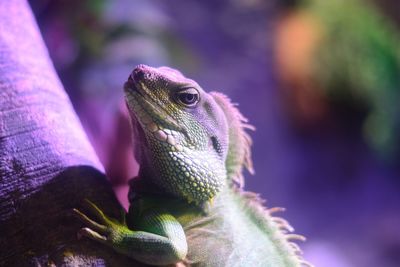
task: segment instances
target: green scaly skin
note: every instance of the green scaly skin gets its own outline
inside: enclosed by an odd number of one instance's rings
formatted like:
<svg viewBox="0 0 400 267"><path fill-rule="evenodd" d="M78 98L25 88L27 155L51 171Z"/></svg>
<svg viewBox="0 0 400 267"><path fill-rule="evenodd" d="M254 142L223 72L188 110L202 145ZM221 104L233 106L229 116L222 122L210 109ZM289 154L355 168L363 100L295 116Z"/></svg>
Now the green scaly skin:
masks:
<svg viewBox="0 0 400 267"><path fill-rule="evenodd" d="M135 156L140 164L139 176L132 181L129 197L131 205L124 224L108 218L92 203L88 201L89 207L100 222L95 222L79 211L75 210L79 218L88 226L80 230L80 234L110 246L117 251L144 263L155 265L179 264L185 266L261 266L265 267L296 266L312 266L299 256L301 252L299 247L290 240L305 240L302 236L288 233L294 231L284 219L270 216L273 212L283 210L279 208L265 209L256 194L242 191L242 170L244 166L252 173L250 153L251 140L245 129L253 129L226 96L215 92L207 93L194 81L186 78L178 71L166 67L154 68L139 64L134 70L124 87L126 100L131 116L135 145Z"/></svg>

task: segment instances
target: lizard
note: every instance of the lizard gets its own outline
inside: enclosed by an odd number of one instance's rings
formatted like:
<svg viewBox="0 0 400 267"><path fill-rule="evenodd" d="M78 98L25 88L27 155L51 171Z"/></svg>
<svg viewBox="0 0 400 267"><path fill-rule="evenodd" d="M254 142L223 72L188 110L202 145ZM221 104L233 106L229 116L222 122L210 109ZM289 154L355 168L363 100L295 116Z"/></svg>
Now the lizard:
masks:
<svg viewBox="0 0 400 267"><path fill-rule="evenodd" d="M129 111L134 141L134 154L140 165L138 176L131 180L129 195L130 206L123 223L109 218L92 202L87 201L87 205L97 221L74 208L75 213L87 227L81 228L79 234L112 247L116 251L143 263L152 265L201 266L261 266L265 267L302 266L313 266L303 259L301 249L293 241L306 239L302 236L292 233L293 229L285 219L271 215L284 209L278 207L267 209L258 194L243 191L243 168L253 173L251 154L252 139L246 131L254 129L227 96L218 92L205 92L196 81L185 77L180 71L167 67L155 68L139 64L132 72L124 85L125 100Z"/></svg>

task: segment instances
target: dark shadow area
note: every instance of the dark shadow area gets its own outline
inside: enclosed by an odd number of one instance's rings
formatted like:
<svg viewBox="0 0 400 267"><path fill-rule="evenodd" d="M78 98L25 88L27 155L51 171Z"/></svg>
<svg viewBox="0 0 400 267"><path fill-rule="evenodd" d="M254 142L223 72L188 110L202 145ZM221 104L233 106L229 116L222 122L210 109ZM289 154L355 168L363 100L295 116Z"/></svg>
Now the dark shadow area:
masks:
<svg viewBox="0 0 400 267"><path fill-rule="evenodd" d="M15 213L7 220L0 222L1 249L0 258L0 266L47 266L53 263L59 264L63 263L69 266L74 266L72 259L82 254L86 258L98 258L97 266L124 266L128 262L133 265L132 260L113 252L113 250L105 246L83 238L78 240L77 231L83 226L79 220L71 214L73 208L85 209L82 205L84 198L88 199L100 206L106 214L121 221L122 208L116 199L109 183L104 175L97 170L90 166L77 166L68 168L62 172L25 199L15 201ZM134 266L143 266L138 264Z"/></svg>

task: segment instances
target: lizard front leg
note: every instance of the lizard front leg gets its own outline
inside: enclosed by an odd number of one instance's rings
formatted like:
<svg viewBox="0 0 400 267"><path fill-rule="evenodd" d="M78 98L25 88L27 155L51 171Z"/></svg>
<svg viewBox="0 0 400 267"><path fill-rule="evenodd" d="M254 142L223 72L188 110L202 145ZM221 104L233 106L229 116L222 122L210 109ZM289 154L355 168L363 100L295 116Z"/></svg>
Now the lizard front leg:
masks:
<svg viewBox="0 0 400 267"><path fill-rule="evenodd" d="M96 205L89 201L87 201L89 209L92 211L100 223L94 221L78 210L74 208L74 212L81 221L88 226L80 229L79 234L112 247L116 251L147 264L158 265L166 265L176 263L184 259L187 253L187 246L186 237L182 227L175 217L168 213L161 210L150 210L142 214L138 225L140 229L134 230L129 229L126 224L108 218Z"/></svg>

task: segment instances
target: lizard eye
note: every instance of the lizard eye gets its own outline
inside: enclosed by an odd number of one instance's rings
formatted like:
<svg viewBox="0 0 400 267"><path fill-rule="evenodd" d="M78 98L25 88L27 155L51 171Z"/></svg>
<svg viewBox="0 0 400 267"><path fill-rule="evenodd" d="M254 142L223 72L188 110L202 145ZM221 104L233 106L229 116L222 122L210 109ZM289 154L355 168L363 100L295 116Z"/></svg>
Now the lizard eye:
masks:
<svg viewBox="0 0 400 267"><path fill-rule="evenodd" d="M177 93L177 99L184 105L188 107L193 107L198 103L199 99L199 94L197 90L193 88L187 88L189 89L185 89Z"/></svg>

